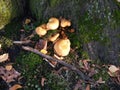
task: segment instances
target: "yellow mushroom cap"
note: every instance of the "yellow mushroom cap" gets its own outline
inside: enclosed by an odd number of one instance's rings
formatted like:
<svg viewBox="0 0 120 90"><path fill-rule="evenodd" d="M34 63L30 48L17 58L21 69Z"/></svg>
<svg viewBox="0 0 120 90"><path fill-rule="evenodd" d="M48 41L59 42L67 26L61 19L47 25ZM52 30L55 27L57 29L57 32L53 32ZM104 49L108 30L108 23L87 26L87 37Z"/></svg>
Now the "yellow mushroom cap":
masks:
<svg viewBox="0 0 120 90"><path fill-rule="evenodd" d="M5 66L5 69L9 71L12 70L13 66L10 64L9 64Z"/></svg>
<svg viewBox="0 0 120 90"><path fill-rule="evenodd" d="M47 29L52 30L54 30L58 28L59 26L59 20L57 18L51 17L53 18L50 18L47 24Z"/></svg>
<svg viewBox="0 0 120 90"><path fill-rule="evenodd" d="M71 22L70 21L65 19L61 19L61 21L60 26L63 27L71 26Z"/></svg>
<svg viewBox="0 0 120 90"><path fill-rule="evenodd" d="M50 37L49 36L49 41L55 42L53 41L57 40L57 38L58 38L60 34L58 33L54 35Z"/></svg>
<svg viewBox="0 0 120 90"><path fill-rule="evenodd" d="M40 37L45 35L47 33L47 29L43 27L43 25L40 26L35 29L36 32Z"/></svg>
<svg viewBox="0 0 120 90"><path fill-rule="evenodd" d="M69 54L70 50L70 44L71 44L69 39L61 39L57 41L54 46L54 49L57 55L58 54L60 56L67 56Z"/></svg>

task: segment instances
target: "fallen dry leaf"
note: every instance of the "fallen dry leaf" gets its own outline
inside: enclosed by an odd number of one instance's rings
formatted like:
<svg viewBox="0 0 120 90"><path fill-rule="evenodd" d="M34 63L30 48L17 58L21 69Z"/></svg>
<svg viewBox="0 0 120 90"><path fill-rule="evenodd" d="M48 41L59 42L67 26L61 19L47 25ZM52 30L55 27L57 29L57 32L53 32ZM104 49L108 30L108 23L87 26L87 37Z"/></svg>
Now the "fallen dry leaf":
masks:
<svg viewBox="0 0 120 90"><path fill-rule="evenodd" d="M84 68L85 70L89 70L90 68L89 63L87 63L91 60L83 60Z"/></svg>
<svg viewBox="0 0 120 90"><path fill-rule="evenodd" d="M32 21L31 20L27 18L24 23L27 24L28 24Z"/></svg>
<svg viewBox="0 0 120 90"><path fill-rule="evenodd" d="M3 62L7 60L9 56L8 53L4 53L6 54L0 55L0 62Z"/></svg>
<svg viewBox="0 0 120 90"><path fill-rule="evenodd" d="M74 33L76 31L74 29L70 29L69 31L70 33Z"/></svg>
<svg viewBox="0 0 120 90"><path fill-rule="evenodd" d="M88 76L91 77L97 73L97 72L94 68L90 68L89 71L89 72Z"/></svg>
<svg viewBox="0 0 120 90"><path fill-rule="evenodd" d="M116 77L116 72L119 71L119 67L118 69L115 65L111 65L108 69L109 70L108 73L111 77Z"/></svg>
<svg viewBox="0 0 120 90"><path fill-rule="evenodd" d="M40 50L44 49L47 50L47 41L42 39L41 39L36 43L35 48L35 49Z"/></svg>
<svg viewBox="0 0 120 90"><path fill-rule="evenodd" d="M85 90L90 90L90 85L88 83Z"/></svg>
<svg viewBox="0 0 120 90"><path fill-rule="evenodd" d="M83 90L82 83L84 82L81 80L79 80L76 84L74 88L74 90Z"/></svg>
<svg viewBox="0 0 120 90"><path fill-rule="evenodd" d="M1 77L6 83L9 83L18 79L17 78L20 76L20 73L18 72L14 68L10 66L8 69L11 69L11 70L6 70L6 68L2 66L0 66L0 75L1 75ZM12 68L12 69L11 68Z"/></svg>
<svg viewBox="0 0 120 90"><path fill-rule="evenodd" d="M41 81L41 85L44 86L44 82L46 81L46 78L42 77Z"/></svg>
<svg viewBox="0 0 120 90"><path fill-rule="evenodd" d="M101 76L97 82L98 83L103 84L101 83L105 83L106 82L102 80L102 78Z"/></svg>
<svg viewBox="0 0 120 90"><path fill-rule="evenodd" d="M17 84L13 85L13 86L8 89L10 90L16 90L20 88L22 88L22 86L18 84Z"/></svg>
<svg viewBox="0 0 120 90"><path fill-rule="evenodd" d="M114 65L112 65L108 68L111 73L114 73L120 69L118 68Z"/></svg>

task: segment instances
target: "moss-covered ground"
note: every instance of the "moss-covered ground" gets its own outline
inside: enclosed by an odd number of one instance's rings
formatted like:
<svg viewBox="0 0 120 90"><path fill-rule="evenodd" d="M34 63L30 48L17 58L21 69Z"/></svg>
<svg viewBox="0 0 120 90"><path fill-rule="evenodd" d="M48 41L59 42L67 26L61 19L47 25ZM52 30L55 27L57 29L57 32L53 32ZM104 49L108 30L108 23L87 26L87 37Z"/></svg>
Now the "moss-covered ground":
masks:
<svg viewBox="0 0 120 90"><path fill-rule="evenodd" d="M76 87L75 86L78 80L80 80L80 76L78 75L74 72L70 70L64 70L64 69L59 72L59 71L62 66L63 65L58 65L57 68L53 68L45 61L44 61L42 57L33 53L25 51L21 49L21 45L17 45L13 44L13 41L18 40L20 40L21 30L22 29L24 29L25 35L29 35L31 31L32 31L36 28L35 27L41 24L40 22L33 21L32 24L28 25L23 24L23 20L13 20L10 24L6 25L6 27L2 30L0 32L0 42L2 45L3 51L4 49L7 53L7 49L14 49L13 51L14 53L14 50L18 50L18 51L13 61L14 65L15 68L21 73L23 77L23 81L21 81L22 86L23 84L23 89L26 90L71 90ZM71 46L72 50L68 56L66 57L65 58L65 62L66 62L75 66L79 69L81 65L80 60L87 59L89 59L88 53L83 50L83 44L92 41L100 41L104 43L104 42L109 41L107 37L103 37L101 40L102 31L102 27L104 27L100 24L102 21L98 19L96 19L96 22L91 22L92 19L89 19L87 15L82 17L83 20L80 22L79 30L80 34L79 37L75 34L77 33L72 33L68 34L68 36L71 41ZM92 87L91 85L91 89L96 90L109 90L110 87L108 85L109 78L110 78L107 72L107 69L103 67L99 67L101 68L96 69L98 73L93 76L93 77L96 81L101 77L107 83L104 83L100 85L97 87ZM91 61L90 64L91 65L95 64L96 65L100 66L104 64L105 63L101 63L98 59L98 61ZM31 40L37 41L39 37L37 36L36 36ZM81 86L86 87L85 83L84 82ZM52 2L52 5L54 5L54 2ZM44 79L46 81L41 81ZM44 84L43 86L41 85Z"/></svg>

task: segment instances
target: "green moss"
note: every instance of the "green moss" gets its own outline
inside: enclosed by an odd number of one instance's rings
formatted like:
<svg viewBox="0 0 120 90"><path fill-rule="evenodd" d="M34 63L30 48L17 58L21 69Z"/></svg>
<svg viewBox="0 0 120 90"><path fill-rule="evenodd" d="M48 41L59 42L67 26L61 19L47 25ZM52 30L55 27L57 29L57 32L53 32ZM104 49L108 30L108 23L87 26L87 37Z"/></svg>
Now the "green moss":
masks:
<svg viewBox="0 0 120 90"><path fill-rule="evenodd" d="M82 51L81 54L83 59L88 59L89 57L88 53L86 51Z"/></svg>
<svg viewBox="0 0 120 90"><path fill-rule="evenodd" d="M99 41L101 39L103 26L104 22L103 24L101 20L96 18L95 21L93 18L89 18L89 16L86 12L86 14L80 18L83 20L80 20L80 24L79 28L80 38L82 41L82 43L87 43L91 41Z"/></svg>
<svg viewBox="0 0 120 90"><path fill-rule="evenodd" d="M50 74L49 74L48 78L47 83L51 90L70 90L69 87L69 82L68 82L62 77L58 75L56 75L52 73Z"/></svg>
<svg viewBox="0 0 120 90"><path fill-rule="evenodd" d="M25 77L26 81L25 86L25 90L31 90L35 88L40 88L39 81L38 77L36 76L40 74L39 70L38 69L38 65L39 67L42 62L42 58L38 55L30 52L21 52L20 54L16 59L16 67L19 68L23 76ZM37 84L38 87L36 87Z"/></svg>
<svg viewBox="0 0 120 90"><path fill-rule="evenodd" d="M37 20L41 20L43 13L46 8L47 2L46 4L47 0L36 0L32 1L34 0L29 0L29 4L31 12L33 15Z"/></svg>
<svg viewBox="0 0 120 90"><path fill-rule="evenodd" d="M0 44L2 45L2 49L10 48L13 44L11 39L7 38L3 36L0 36Z"/></svg>
<svg viewBox="0 0 120 90"><path fill-rule="evenodd" d="M110 87L107 85L107 80L108 82L109 76L107 72L106 73L107 70L105 68L101 68L101 70L99 70L97 74L94 75L94 77L95 81L99 80L100 76L104 82L105 81L106 82L100 85L98 85L100 86L95 88L98 90L109 90Z"/></svg>
<svg viewBox="0 0 120 90"><path fill-rule="evenodd" d="M20 20L15 20L5 26L4 30L5 32L4 36L6 36L8 38L14 40L12 39L18 40L20 35L20 33L19 32L22 27L22 24Z"/></svg>
<svg viewBox="0 0 120 90"><path fill-rule="evenodd" d="M23 68L21 69L25 69L30 70L30 71L35 69L37 64L38 66L41 62L42 64L42 59L39 55L32 53L28 52L30 53L21 52L19 56L17 58L17 63L19 63ZM26 73L28 73L27 71Z"/></svg>
<svg viewBox="0 0 120 90"><path fill-rule="evenodd" d="M17 16L20 16L23 12L23 8L22 10L23 6L24 6L23 2L21 5L21 3L20 0L0 0L0 29L1 29L7 24L14 18ZM23 5L22 7L22 4L23 4Z"/></svg>
<svg viewBox="0 0 120 90"><path fill-rule="evenodd" d="M2 26L3 28L4 24L7 24L10 20L11 14L12 12L12 8L10 8L12 4L10 4L9 8L6 4L8 3L6 2L5 2L2 0L0 2L0 30ZM9 3L12 3L11 0L10 1Z"/></svg>
<svg viewBox="0 0 120 90"><path fill-rule="evenodd" d="M59 0L51 0L50 2L50 6L53 7L54 7L61 1Z"/></svg>

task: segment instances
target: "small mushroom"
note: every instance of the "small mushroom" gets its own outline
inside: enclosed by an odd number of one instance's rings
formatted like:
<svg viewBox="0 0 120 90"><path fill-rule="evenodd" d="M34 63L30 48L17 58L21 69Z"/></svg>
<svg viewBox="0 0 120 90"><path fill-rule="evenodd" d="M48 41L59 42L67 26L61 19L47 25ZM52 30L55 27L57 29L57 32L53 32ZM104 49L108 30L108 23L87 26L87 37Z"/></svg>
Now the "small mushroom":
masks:
<svg viewBox="0 0 120 90"><path fill-rule="evenodd" d="M57 38L61 35L58 33L48 38L49 40L49 41L53 42L57 40Z"/></svg>
<svg viewBox="0 0 120 90"><path fill-rule="evenodd" d="M65 19L61 19L61 21L60 26L64 28L64 27L68 27L71 26L71 22L70 21Z"/></svg>
<svg viewBox="0 0 120 90"><path fill-rule="evenodd" d="M35 29L36 33L41 37L45 35L47 32L47 27L46 29L45 24L44 24L40 26L39 26Z"/></svg>
<svg viewBox="0 0 120 90"><path fill-rule="evenodd" d="M5 66L5 69L8 71L12 70L13 66L10 64L9 64Z"/></svg>
<svg viewBox="0 0 120 90"><path fill-rule="evenodd" d="M69 54L70 50L70 44L71 44L69 39L61 39L57 41L54 46L54 49L57 55L62 56L67 56Z"/></svg>
<svg viewBox="0 0 120 90"><path fill-rule="evenodd" d="M59 26L59 20L57 18L51 17L53 18L50 18L47 24L47 29L52 30L54 30L58 28Z"/></svg>

